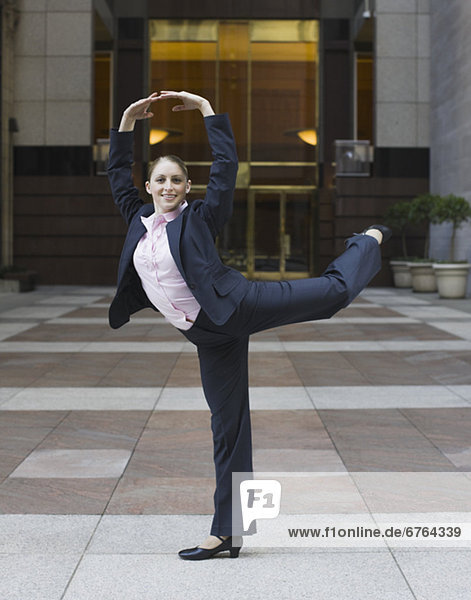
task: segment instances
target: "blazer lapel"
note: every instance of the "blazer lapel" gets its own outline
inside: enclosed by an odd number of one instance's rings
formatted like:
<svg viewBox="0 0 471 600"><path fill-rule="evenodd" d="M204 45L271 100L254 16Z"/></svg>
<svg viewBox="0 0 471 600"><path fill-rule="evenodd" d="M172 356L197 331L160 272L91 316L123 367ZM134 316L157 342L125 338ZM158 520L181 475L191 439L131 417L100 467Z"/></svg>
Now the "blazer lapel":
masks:
<svg viewBox="0 0 471 600"><path fill-rule="evenodd" d="M155 211L153 204L146 204L140 208L131 222L128 230L121 257L118 276L118 281L120 281L132 260L135 249L139 241L146 231L146 229L141 220L140 216L148 217Z"/></svg>
<svg viewBox="0 0 471 600"><path fill-rule="evenodd" d="M167 228L166 229L171 253L180 272L184 279L186 276L182 264L179 250L180 244L180 240L182 229L184 215L186 211L185 210L175 219L167 224Z"/></svg>

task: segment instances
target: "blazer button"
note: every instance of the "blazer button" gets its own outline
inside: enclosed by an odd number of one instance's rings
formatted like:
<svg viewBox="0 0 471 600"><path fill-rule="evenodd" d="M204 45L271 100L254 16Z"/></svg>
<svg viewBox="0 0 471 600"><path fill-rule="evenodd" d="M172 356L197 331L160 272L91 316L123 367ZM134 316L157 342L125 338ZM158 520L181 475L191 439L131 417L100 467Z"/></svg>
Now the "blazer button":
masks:
<svg viewBox="0 0 471 600"><path fill-rule="evenodd" d="M188 287L191 289L195 289L196 287L196 285L192 283L191 283L187 285L189 286Z"/></svg>

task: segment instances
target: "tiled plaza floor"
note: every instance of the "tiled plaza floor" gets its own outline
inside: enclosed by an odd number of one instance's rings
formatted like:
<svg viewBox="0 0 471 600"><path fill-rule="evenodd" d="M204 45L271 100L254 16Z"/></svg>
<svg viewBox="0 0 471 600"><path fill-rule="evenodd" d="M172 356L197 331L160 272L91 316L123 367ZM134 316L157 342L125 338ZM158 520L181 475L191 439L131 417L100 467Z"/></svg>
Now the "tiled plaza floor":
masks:
<svg viewBox="0 0 471 600"><path fill-rule="evenodd" d="M471 587L471 537L374 544L358 539L342 545L287 539L285 544L257 542L257 535L247 539L238 561L219 558L197 564L179 560L177 550L201 542L210 527L214 486L210 421L200 384L195 348L153 311L143 311L119 331L108 328L107 314L112 288L42 287L29 294L0 294L0 600L121 600L227 598L305 598L347 600L468 599ZM278 527L312 527L313 522L347 528L363 518L376 525L397 520L422 524L471 524L471 300L441 301L436 294L414 294L407 290L371 288L331 320L289 326L254 335L250 347L250 378L255 470L281 480L284 504Z"/></svg>

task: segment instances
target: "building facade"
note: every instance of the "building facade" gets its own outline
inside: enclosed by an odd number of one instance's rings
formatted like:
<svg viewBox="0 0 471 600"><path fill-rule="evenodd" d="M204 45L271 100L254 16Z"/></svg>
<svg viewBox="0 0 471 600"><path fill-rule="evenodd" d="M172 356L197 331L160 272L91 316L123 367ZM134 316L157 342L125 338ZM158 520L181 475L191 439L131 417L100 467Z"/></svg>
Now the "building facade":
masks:
<svg viewBox="0 0 471 600"><path fill-rule="evenodd" d="M41 283L113 285L125 227L111 200L105 169L109 126L117 126L121 112L132 101L158 89L187 89L209 97L218 111L229 112L237 140L240 165L232 220L217 241L223 260L255 279L278 279L317 275L339 251L347 235L381 219L390 204L429 191L470 195L466 165L466 90L462 85L468 61L461 43L471 16L465 0L443 3L424 0L321 0L206 2L151 0L4 0L2 5L2 262L36 269ZM191 114L173 113L160 107L152 121L136 127L134 178L144 197L146 163L161 154L177 153L187 160L193 184L192 198L203 195L211 161L201 122ZM390 284L387 256L401 253L398 239L385 249L385 267L373 283ZM433 243L438 253L446 238L447 228L433 229ZM423 230L411 231L411 251L422 244ZM460 253L470 252L462 230ZM448 30L457 36L456 47L449 44ZM452 86L453 97L447 94L445 79Z"/></svg>

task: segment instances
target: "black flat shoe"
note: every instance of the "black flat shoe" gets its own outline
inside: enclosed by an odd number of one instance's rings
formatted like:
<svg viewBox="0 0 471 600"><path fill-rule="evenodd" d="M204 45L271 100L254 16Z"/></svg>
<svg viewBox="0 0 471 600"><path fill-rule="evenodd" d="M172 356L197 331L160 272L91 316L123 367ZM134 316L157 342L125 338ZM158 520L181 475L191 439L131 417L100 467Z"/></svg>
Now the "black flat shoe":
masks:
<svg viewBox="0 0 471 600"><path fill-rule="evenodd" d="M377 224L368 227L361 232L364 235L368 230L375 229L379 230L382 234L383 236L382 243L383 243L389 240L392 236L392 230L388 227L383 225Z"/></svg>
<svg viewBox="0 0 471 600"><path fill-rule="evenodd" d="M231 558L237 558L239 554L242 543L242 538L229 536L226 540L219 536L214 536L219 538L223 543L212 549L206 549L199 547L190 548L179 551L179 556L184 560L203 560L211 558L221 552L229 550ZM234 540L234 546L232 545Z"/></svg>

